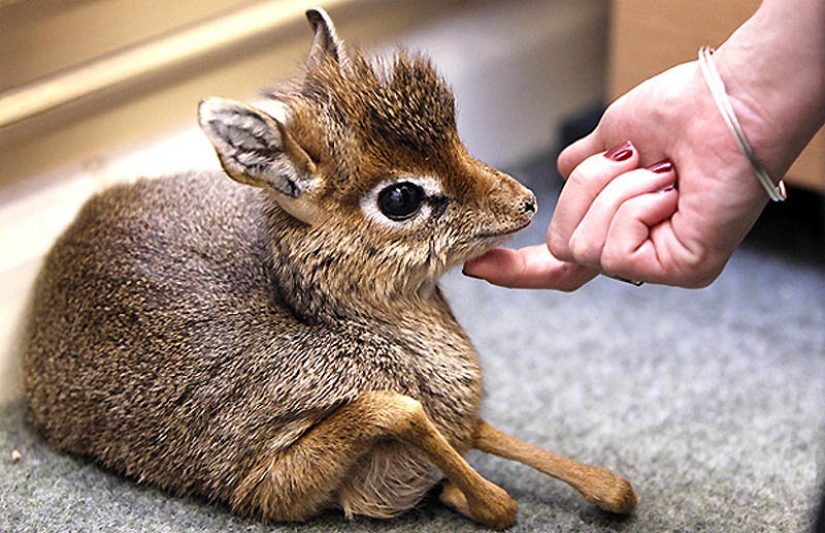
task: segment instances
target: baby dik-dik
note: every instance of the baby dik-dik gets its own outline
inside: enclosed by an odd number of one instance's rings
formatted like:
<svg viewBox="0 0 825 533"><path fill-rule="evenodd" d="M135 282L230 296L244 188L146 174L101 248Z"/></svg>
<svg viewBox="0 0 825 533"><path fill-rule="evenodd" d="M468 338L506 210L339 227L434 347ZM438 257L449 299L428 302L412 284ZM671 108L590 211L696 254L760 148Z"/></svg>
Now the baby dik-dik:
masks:
<svg viewBox="0 0 825 533"><path fill-rule="evenodd" d="M614 474L542 451L501 432L479 418L483 382L477 355L436 284L446 270L490 249L529 224L536 209L535 196L515 180L469 157L456 134L453 95L425 58L398 53L392 60L368 60L360 51L345 49L326 13L317 8L306 13L316 33L303 77L271 94L264 111L222 99L208 99L200 105L199 120L227 173L193 173L117 186L91 199L48 255L37 283L25 343L25 387L34 423L55 447L93 457L111 469L182 495L195 494L228 502L235 511L276 520L303 520L327 508L340 508L349 516L393 517L413 507L444 476L443 502L492 529L508 527L515 519L516 505L502 489L480 477L461 456L472 447L522 462L570 484L591 502L614 513L630 513L637 501L629 482Z"/></svg>

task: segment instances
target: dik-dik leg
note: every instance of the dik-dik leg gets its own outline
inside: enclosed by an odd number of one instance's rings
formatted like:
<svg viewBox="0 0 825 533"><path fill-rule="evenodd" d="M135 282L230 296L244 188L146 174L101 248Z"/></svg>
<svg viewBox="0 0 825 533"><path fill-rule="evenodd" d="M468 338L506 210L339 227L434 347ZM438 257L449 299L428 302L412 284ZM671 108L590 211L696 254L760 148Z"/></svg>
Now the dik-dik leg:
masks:
<svg viewBox="0 0 825 533"><path fill-rule="evenodd" d="M258 464L237 489L233 499L233 506L241 511L258 512L275 519L298 520L309 518L329 504L336 490L344 481L349 471L378 440L396 439L416 446L425 452L446 477L466 496L466 514L478 522L497 529L509 526L515 519L517 506L505 491L481 477L448 442L429 419L418 401L393 392L373 391L360 395L358 399L342 407L325 419L289 448L261 458Z"/></svg>
<svg viewBox="0 0 825 533"><path fill-rule="evenodd" d="M586 500L607 511L620 514L631 513L636 506L638 499L631 485L627 480L604 468L586 465L541 449L526 443L493 427L482 420L476 432L475 447L479 450L522 463L560 480L568 484L578 491ZM460 505L460 495L453 492L451 496L457 499L456 505Z"/></svg>

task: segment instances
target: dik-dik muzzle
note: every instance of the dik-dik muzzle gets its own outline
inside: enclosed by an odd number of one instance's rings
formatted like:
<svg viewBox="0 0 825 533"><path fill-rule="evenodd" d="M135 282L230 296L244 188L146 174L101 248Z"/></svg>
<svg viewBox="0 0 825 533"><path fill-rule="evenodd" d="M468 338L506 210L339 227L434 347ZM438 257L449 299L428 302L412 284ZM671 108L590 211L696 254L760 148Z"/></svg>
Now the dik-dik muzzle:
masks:
<svg viewBox="0 0 825 533"><path fill-rule="evenodd" d="M477 172L485 174L484 178L478 179L480 185L476 192L479 204L479 212L473 215L482 214L482 224L477 234L479 238L486 239L505 240L515 233L529 225L537 211L537 201L534 193L510 176L506 174L481 163L475 163L482 168Z"/></svg>

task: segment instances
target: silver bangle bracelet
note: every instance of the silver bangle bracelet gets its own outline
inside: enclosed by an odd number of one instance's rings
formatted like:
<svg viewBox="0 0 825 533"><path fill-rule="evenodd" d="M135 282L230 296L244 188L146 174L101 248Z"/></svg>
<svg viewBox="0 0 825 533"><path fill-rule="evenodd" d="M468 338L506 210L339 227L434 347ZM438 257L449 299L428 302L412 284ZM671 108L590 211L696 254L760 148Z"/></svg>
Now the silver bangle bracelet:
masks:
<svg viewBox="0 0 825 533"><path fill-rule="evenodd" d="M780 180L778 185L774 185L769 175L757 158L754 151L733 111L724 83L711 57L713 52L712 48L706 46L699 49L698 57L699 66L716 104L726 124L733 134L738 144L750 163L752 170L772 201L777 202L784 201L787 197L784 181Z"/></svg>

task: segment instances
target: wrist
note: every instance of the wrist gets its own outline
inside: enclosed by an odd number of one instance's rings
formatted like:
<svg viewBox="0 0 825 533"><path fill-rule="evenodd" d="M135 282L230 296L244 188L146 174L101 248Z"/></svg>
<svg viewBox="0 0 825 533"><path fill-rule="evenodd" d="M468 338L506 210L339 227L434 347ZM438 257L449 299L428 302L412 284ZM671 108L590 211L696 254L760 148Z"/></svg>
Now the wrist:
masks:
<svg viewBox="0 0 825 533"><path fill-rule="evenodd" d="M713 50L708 47L704 47L699 50L698 63L702 74L719 112L730 132L736 140L739 147L749 162L754 175L760 183L770 199L774 201L784 201L786 194L784 183L781 179L777 182L771 178L756 155L734 111L724 83L720 76L712 58Z"/></svg>
<svg viewBox="0 0 825 533"><path fill-rule="evenodd" d="M818 0L766 0L757 13L737 30L714 54L714 60L725 85L734 111L755 152L775 182L779 181L798 155L825 121L825 3Z"/></svg>

